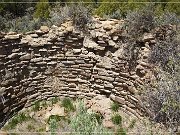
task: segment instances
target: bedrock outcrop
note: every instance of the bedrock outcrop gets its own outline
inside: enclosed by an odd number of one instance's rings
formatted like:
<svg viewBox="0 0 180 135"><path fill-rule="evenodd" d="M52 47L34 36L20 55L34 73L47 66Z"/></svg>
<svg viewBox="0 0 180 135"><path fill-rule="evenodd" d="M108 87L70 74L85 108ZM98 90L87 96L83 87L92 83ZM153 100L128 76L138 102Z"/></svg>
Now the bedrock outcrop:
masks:
<svg viewBox="0 0 180 135"><path fill-rule="evenodd" d="M128 111L138 116L142 116L145 110L142 106L142 104L138 94L138 88L143 85L145 79L149 78L151 75L150 66L147 62L147 56L150 50L146 44L142 46L137 61L138 63L133 71L129 71L129 65L127 57L124 54L125 50L124 47L126 43L123 40L125 36L119 26L123 25L123 20L112 20L100 21L97 17L95 20L95 24L89 27L86 33L75 29L70 21L63 24L59 27L53 26L50 28L43 26L38 30L26 33L27 34L18 34L14 32L0 34L0 120L1 126L17 111L25 107L31 106L32 103L39 100L46 99L56 96L62 97L81 98L85 98L90 99L100 94L105 95L111 99L118 102ZM144 44L154 41L153 35L149 34L146 34L143 39Z"/></svg>

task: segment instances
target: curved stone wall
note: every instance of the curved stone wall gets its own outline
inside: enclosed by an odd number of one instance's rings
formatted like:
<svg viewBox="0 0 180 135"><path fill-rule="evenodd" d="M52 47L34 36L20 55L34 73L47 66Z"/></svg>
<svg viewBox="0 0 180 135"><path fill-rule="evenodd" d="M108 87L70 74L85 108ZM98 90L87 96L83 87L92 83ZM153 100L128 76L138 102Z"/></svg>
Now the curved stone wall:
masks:
<svg viewBox="0 0 180 135"><path fill-rule="evenodd" d="M2 126L7 119L15 112L23 108L31 105L34 101L44 99L55 96L66 96L74 98L85 98L90 99L99 94L103 94L115 101L119 102L122 106L135 115L142 115L145 110L144 110L138 97L138 87L143 85L143 80L149 76L149 65L146 63L147 55L149 51L148 47L143 46L139 54L138 64L135 71L129 73L129 64L126 57L123 55L124 51L123 32L119 28L123 22L117 20L101 21L97 19L94 25L90 26L87 33L80 32L74 29L71 22L63 23L61 27L53 26L50 30L48 27L42 26L40 30L29 32L23 35L14 33L13 32L5 34L1 33L0 38L0 122Z"/></svg>

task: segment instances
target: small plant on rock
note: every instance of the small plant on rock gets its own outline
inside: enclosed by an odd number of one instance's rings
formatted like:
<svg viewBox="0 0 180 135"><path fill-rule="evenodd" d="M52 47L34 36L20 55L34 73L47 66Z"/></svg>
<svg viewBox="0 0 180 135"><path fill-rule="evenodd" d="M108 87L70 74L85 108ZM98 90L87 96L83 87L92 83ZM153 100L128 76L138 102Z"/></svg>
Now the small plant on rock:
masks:
<svg viewBox="0 0 180 135"><path fill-rule="evenodd" d="M115 112L117 112L120 106L117 102L113 102L111 105L111 110Z"/></svg>
<svg viewBox="0 0 180 135"><path fill-rule="evenodd" d="M111 119L113 123L113 124L117 125L121 125L122 123L122 117L118 114L114 114L111 118Z"/></svg>
<svg viewBox="0 0 180 135"><path fill-rule="evenodd" d="M68 98L64 98L62 101L61 105L68 111L74 111L75 109L75 108L71 100L71 99Z"/></svg>
<svg viewBox="0 0 180 135"><path fill-rule="evenodd" d="M25 114L26 113L22 113L18 114L13 117L5 128L10 129L14 129L18 124L28 120L30 119L30 116Z"/></svg>
<svg viewBox="0 0 180 135"><path fill-rule="evenodd" d="M57 103L59 100L57 97L55 97L51 99L51 101L52 105Z"/></svg>
<svg viewBox="0 0 180 135"><path fill-rule="evenodd" d="M33 106L32 108L34 112L35 110L35 112L40 110L40 101L36 101Z"/></svg>
<svg viewBox="0 0 180 135"><path fill-rule="evenodd" d="M58 128L58 123L61 119L61 117L57 115L51 115L48 120L49 128L50 126L51 135L55 135L55 133Z"/></svg>
<svg viewBox="0 0 180 135"><path fill-rule="evenodd" d="M128 128L131 129L133 129L136 123L136 120L134 118L130 123Z"/></svg>
<svg viewBox="0 0 180 135"><path fill-rule="evenodd" d="M125 130L121 127L117 129L116 134L117 135L126 135L126 134Z"/></svg>

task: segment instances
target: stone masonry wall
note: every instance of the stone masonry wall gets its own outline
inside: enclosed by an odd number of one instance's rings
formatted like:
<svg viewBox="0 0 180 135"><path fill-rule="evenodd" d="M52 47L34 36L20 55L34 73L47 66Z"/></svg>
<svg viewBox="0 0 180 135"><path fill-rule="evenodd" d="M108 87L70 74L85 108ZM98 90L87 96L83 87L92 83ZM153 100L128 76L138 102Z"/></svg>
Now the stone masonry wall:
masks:
<svg viewBox="0 0 180 135"><path fill-rule="evenodd" d="M122 32L119 28L123 22L122 20L107 20L105 21L95 18L95 24L91 26L90 25L87 33L80 32L74 29L71 22L63 23L61 27L53 26L50 29L43 25L40 30L29 32L23 35L12 32L4 34L0 33L0 122L2 126L13 113L23 108L31 105L35 101L43 99L47 99L54 96L63 96L75 98L85 98L90 99L98 94L102 94L118 102L128 111L136 115L142 115L145 110L142 106L142 104L138 96L138 87L143 85L144 79L147 78L150 72L148 63L146 63L147 55L149 51L148 47L142 47L139 57L138 64L135 71L129 72L128 62L126 57L123 54L124 49L123 36ZM147 43L146 40L152 40L152 36L145 36L143 40Z"/></svg>

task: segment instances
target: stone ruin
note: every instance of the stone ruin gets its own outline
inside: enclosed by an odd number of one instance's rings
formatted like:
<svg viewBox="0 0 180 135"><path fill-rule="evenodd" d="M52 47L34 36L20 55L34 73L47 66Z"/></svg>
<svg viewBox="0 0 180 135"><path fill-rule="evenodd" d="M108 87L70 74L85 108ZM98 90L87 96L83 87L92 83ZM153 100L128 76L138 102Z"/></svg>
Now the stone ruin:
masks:
<svg viewBox="0 0 180 135"><path fill-rule="evenodd" d="M27 34L18 34L14 32L4 33L0 33L0 122L2 127L7 120L16 112L23 108L31 106L36 101L47 99L57 96L59 97L82 98L91 99L99 94L104 95L111 99L120 103L127 112L130 112L136 116L143 116L146 110L143 106L138 92L138 88L143 85L146 79L151 77L151 67L148 63L147 60L150 49L147 45L142 46L138 58L138 63L134 71L129 71L129 64L127 58L124 54L124 45L123 41L124 33L120 30L120 26L125 22L122 20L102 20L95 17L95 24L88 27L88 32L79 31L74 28L71 21L64 23L60 27L54 26L50 28L43 26L38 30L25 33ZM145 34L142 40L145 44L154 41L152 34Z"/></svg>

